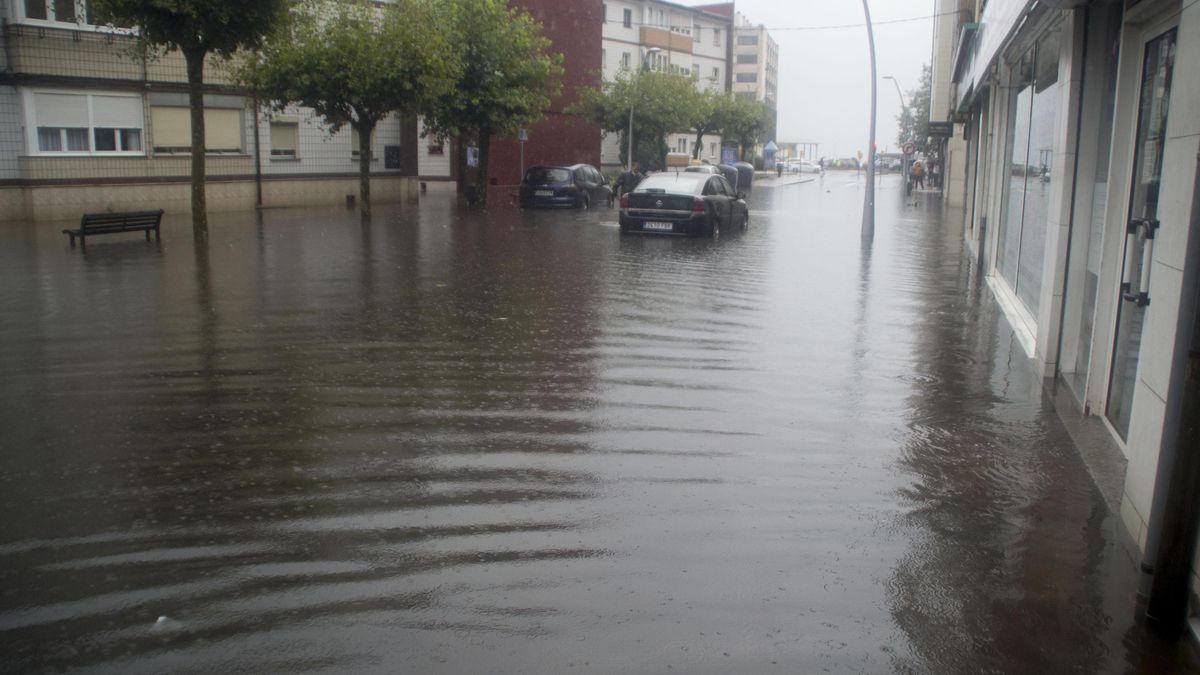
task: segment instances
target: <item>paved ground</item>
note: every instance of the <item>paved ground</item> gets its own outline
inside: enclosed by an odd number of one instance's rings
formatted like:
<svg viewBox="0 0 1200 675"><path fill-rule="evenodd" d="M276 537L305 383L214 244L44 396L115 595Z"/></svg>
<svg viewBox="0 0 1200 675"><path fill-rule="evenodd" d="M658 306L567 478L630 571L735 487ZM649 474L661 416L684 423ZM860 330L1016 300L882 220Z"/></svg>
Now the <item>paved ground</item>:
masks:
<svg viewBox="0 0 1200 675"><path fill-rule="evenodd" d="M939 213L936 199L904 200L895 177L881 181L876 239L864 245L859 236L861 178L833 171L817 181L754 189L750 231L716 240L620 237L614 210L464 213L445 195L430 195L419 206L385 209L365 225L344 210L271 210L263 218L216 216L209 246L196 250L184 220L168 222L161 244L113 236L72 251L54 224L0 227L0 579L0 671L560 673L954 673L1176 672L1188 668L1179 647L1156 642L1135 624L1132 566L1116 542L1114 516L961 247L956 219Z"/></svg>

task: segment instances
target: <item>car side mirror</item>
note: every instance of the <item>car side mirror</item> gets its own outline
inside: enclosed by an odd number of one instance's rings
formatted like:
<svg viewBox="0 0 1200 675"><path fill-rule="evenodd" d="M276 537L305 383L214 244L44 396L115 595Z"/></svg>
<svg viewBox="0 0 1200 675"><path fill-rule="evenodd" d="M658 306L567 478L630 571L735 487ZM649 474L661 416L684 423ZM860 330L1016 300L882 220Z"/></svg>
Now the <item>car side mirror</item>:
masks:
<svg viewBox="0 0 1200 675"><path fill-rule="evenodd" d="M740 191L736 193L736 198L740 200L744 200L746 195L745 192Z"/></svg>

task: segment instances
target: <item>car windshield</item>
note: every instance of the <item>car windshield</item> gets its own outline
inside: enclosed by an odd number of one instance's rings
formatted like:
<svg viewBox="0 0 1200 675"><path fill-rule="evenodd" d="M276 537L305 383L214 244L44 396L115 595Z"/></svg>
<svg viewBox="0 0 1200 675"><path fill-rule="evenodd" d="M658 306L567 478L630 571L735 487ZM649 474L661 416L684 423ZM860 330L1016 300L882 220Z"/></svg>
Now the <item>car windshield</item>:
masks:
<svg viewBox="0 0 1200 675"><path fill-rule="evenodd" d="M678 173L668 173L654 174L647 177L640 182L635 192L664 192L690 194L698 194L709 177L707 174L682 172Z"/></svg>
<svg viewBox="0 0 1200 675"><path fill-rule="evenodd" d="M545 184L569 182L571 174L569 170L562 168L556 168L537 167L529 169L525 176L525 182L529 184Z"/></svg>

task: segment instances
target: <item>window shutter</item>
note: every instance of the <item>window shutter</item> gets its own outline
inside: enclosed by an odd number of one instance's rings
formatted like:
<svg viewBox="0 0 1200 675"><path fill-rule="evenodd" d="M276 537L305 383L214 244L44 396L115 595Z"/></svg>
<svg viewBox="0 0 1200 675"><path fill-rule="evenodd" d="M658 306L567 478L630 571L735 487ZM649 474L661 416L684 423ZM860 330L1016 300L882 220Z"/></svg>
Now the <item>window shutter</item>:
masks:
<svg viewBox="0 0 1200 675"><path fill-rule="evenodd" d="M205 108L204 115L206 136L205 140L206 148L211 151L220 151L241 150L241 133L242 111L238 109L209 109Z"/></svg>
<svg viewBox="0 0 1200 675"><path fill-rule="evenodd" d="M38 93L34 95L37 125L43 127L89 127L87 100L85 95Z"/></svg>
<svg viewBox="0 0 1200 675"><path fill-rule="evenodd" d="M141 99L137 97L124 97L95 95L93 99L93 122L95 127L102 128L142 128L142 108Z"/></svg>
<svg viewBox="0 0 1200 675"><path fill-rule="evenodd" d="M190 131L190 112L189 108L171 107L151 107L153 148L190 148L191 144Z"/></svg>

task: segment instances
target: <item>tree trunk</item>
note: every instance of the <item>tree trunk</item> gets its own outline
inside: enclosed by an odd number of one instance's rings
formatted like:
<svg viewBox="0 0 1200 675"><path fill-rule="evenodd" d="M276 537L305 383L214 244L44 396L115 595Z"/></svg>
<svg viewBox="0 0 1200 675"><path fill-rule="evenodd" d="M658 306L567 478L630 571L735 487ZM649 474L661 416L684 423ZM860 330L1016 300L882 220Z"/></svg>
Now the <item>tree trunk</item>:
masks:
<svg viewBox="0 0 1200 675"><path fill-rule="evenodd" d="M199 48L190 48L183 51L186 63L189 97L191 128L191 204L194 238L207 241L206 183L206 152L203 95L203 75L205 52Z"/></svg>
<svg viewBox="0 0 1200 675"><path fill-rule="evenodd" d="M370 184L371 140L376 121L360 117L358 122L351 124L359 133L359 152L360 212L362 216L367 217L371 216L370 191Z"/></svg>
<svg viewBox="0 0 1200 675"><path fill-rule="evenodd" d="M692 158L698 160L702 146L702 141L703 135L707 132L702 129L697 131L696 139L693 151Z"/></svg>
<svg viewBox="0 0 1200 675"><path fill-rule="evenodd" d="M488 163L491 132L486 130L481 130L478 137L478 155L479 165L476 172L476 193L479 206L486 207L487 203L488 189Z"/></svg>

